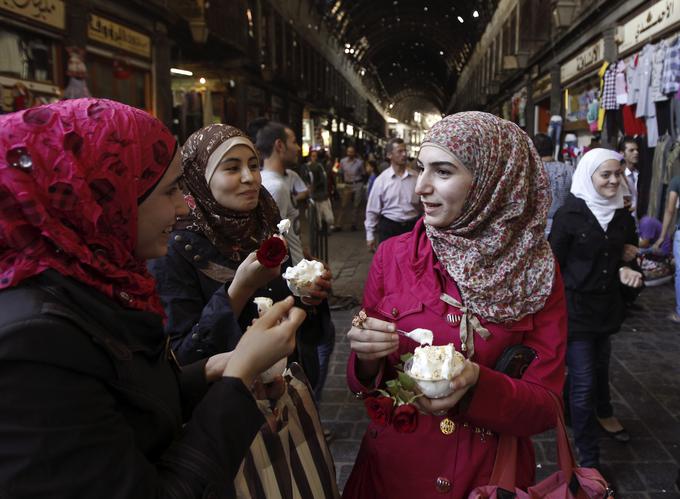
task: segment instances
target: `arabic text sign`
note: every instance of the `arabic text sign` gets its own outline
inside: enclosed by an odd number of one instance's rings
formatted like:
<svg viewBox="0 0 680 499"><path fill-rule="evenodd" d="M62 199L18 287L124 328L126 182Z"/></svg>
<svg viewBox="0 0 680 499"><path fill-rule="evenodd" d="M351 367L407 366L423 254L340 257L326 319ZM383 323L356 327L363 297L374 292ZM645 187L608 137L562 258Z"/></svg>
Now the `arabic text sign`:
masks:
<svg viewBox="0 0 680 499"><path fill-rule="evenodd" d="M571 79L584 71L593 67L604 60L604 40L600 39L599 41L585 49L575 57L571 59L561 66L561 83Z"/></svg>
<svg viewBox="0 0 680 499"><path fill-rule="evenodd" d="M147 58L151 58L151 42L150 37L139 32L130 29L107 19L91 14L88 29L88 37L101 43L115 47Z"/></svg>
<svg viewBox="0 0 680 499"><path fill-rule="evenodd" d="M619 52L623 52L641 43L645 42L651 37L680 22L680 0L662 0L647 9L640 14L629 21L619 29L619 33L623 41L619 47Z"/></svg>
<svg viewBox="0 0 680 499"><path fill-rule="evenodd" d="M28 19L59 29L65 29L65 7L64 0L0 0L0 10L8 11Z"/></svg>

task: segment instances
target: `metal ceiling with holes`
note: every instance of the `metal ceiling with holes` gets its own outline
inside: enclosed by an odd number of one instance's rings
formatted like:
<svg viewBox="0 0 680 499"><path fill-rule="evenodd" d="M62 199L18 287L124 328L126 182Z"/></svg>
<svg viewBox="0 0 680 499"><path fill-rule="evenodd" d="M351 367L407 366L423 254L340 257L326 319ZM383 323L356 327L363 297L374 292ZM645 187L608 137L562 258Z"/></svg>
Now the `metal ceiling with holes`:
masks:
<svg viewBox="0 0 680 499"><path fill-rule="evenodd" d="M455 88L457 79L496 8L498 0L316 0L317 7L344 50L345 54L390 113L399 120L410 120L415 112L442 112Z"/></svg>

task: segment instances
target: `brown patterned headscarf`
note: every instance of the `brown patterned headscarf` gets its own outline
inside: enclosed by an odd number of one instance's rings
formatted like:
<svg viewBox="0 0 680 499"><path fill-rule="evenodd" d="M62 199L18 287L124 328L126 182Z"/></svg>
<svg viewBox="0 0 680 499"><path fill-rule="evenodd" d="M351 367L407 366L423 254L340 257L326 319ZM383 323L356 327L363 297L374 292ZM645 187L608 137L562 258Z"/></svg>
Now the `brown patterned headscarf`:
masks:
<svg viewBox="0 0 680 499"><path fill-rule="evenodd" d="M240 262L250 253L258 248L263 241L277 232L277 225L280 220L279 210L275 202L266 189L260 188L258 205L253 211L239 212L225 208L215 200L209 186L209 180L220 158L236 145L246 145L256 153L253 145L243 132L232 126L221 124L214 124L203 128L192 134L187 140L182 149L183 174L190 214L179 223L177 227L201 233L226 257L235 262Z"/></svg>
<svg viewBox="0 0 680 499"><path fill-rule="evenodd" d="M448 116L433 126L426 136L423 145L433 144L449 151L472 173L474 179L461 215L449 228L438 228L427 225L426 230L436 255L458 286L466 307L480 316L493 322L515 321L542 309L551 293L555 272L554 258L549 245L544 237L544 228L551 200L548 180L540 159L529 137L515 124L490 114L479 112L465 112Z"/></svg>

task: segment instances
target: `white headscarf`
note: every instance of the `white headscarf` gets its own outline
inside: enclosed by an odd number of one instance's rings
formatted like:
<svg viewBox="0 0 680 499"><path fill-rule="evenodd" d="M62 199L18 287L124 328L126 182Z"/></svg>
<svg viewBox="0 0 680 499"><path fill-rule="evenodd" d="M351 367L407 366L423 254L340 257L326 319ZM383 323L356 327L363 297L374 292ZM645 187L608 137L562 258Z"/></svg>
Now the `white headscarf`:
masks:
<svg viewBox="0 0 680 499"><path fill-rule="evenodd" d="M623 208L623 192L620 187L615 197L609 199L604 197L598 193L593 184L592 177L597 168L606 161L611 160L621 161L622 157L619 153L611 150L601 148L597 148L590 151L585 154L580 161L573 176L571 188L571 193L576 197L584 200L586 204L598 221L605 232L609 223L612 219L616 209ZM625 183L625 178L621 178L621 183Z"/></svg>

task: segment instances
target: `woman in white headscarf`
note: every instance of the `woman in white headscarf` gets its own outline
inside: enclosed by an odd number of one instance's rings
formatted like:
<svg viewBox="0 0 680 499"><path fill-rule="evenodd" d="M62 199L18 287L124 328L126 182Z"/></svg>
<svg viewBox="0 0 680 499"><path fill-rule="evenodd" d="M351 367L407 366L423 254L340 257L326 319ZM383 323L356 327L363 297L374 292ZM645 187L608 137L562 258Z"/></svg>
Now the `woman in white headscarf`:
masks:
<svg viewBox="0 0 680 499"><path fill-rule="evenodd" d="M628 441L630 437L618 420L614 417L609 395L609 362L611 351L610 335L619 330L624 318L624 310L620 284L637 288L642 286L642 275L631 268L624 257L624 247L638 244L634 219L624 207L622 187L625 181L620 154L606 149L594 149L584 155L574 173L570 195L563 206L556 213L550 237L550 243L560 265L564 281L568 308L568 334L567 363L569 371L568 386L572 427L582 466L599 467L598 423L613 437L620 441Z"/></svg>

